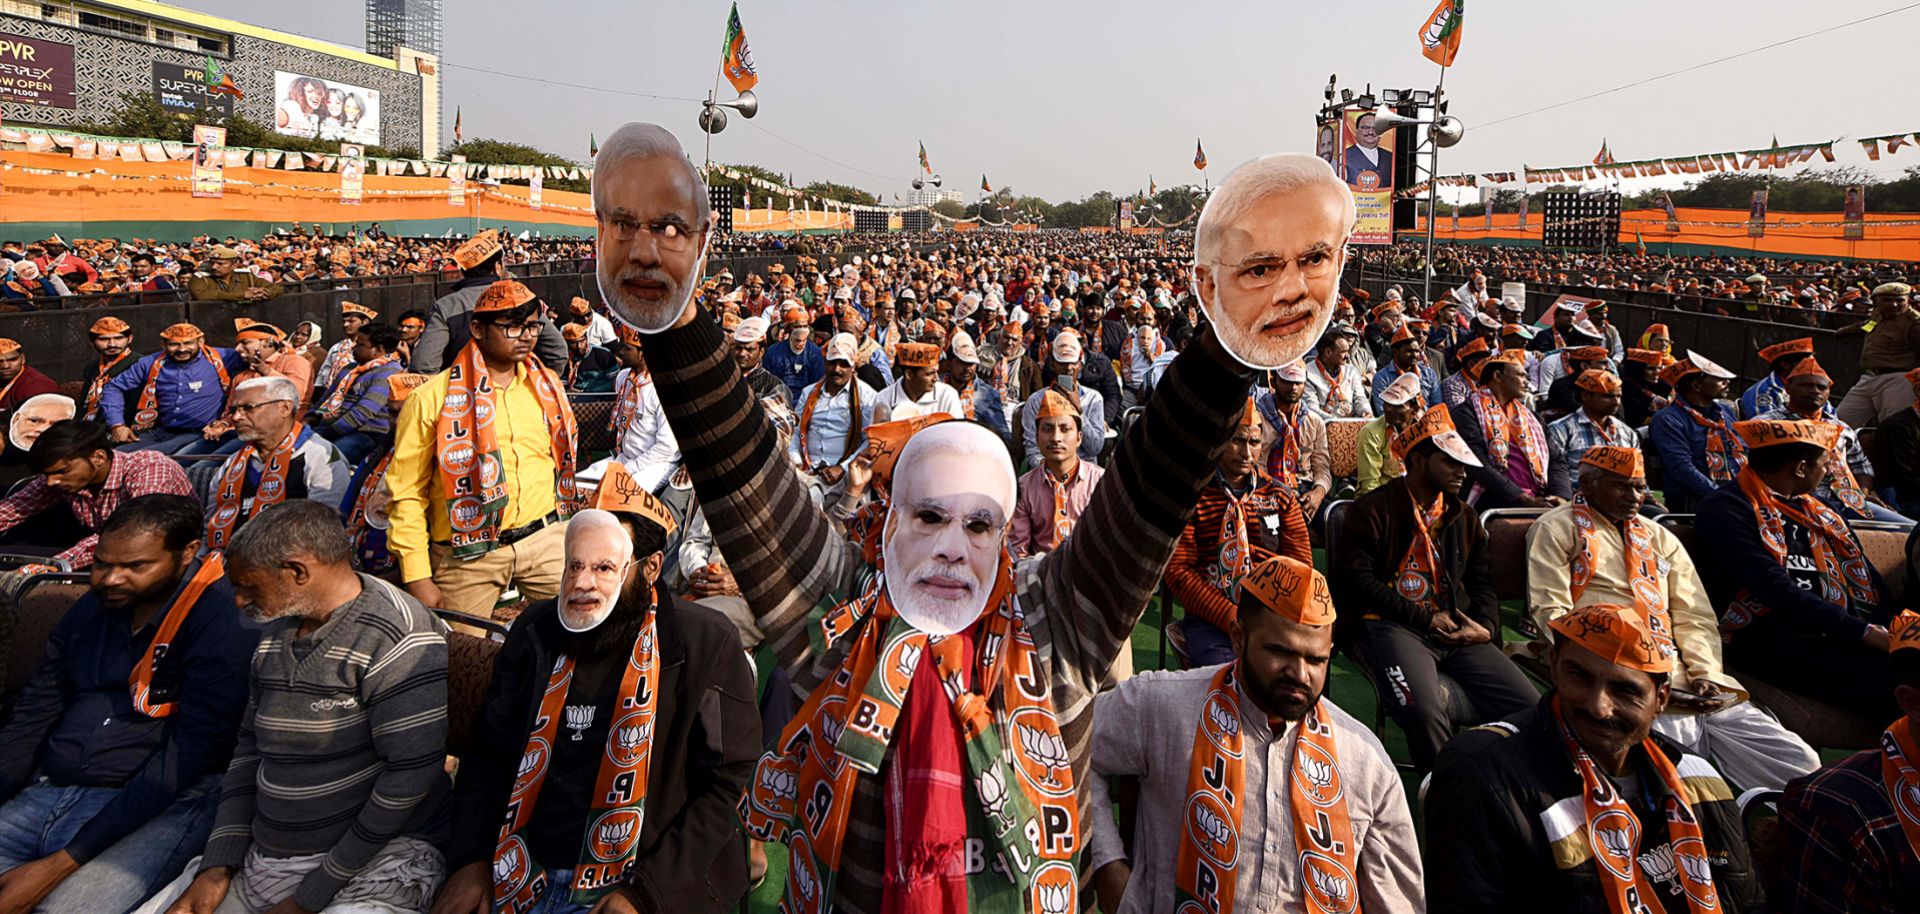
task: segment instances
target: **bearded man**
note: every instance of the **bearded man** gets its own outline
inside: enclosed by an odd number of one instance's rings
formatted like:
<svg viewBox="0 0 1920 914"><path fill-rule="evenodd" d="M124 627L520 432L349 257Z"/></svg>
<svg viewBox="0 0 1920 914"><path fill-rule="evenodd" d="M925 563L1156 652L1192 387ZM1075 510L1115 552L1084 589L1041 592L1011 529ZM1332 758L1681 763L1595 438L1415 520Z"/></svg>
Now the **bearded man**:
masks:
<svg viewBox="0 0 1920 914"><path fill-rule="evenodd" d="M984 427L962 422L934 422L888 452L892 480L879 534L881 577L861 594L862 548L836 534L780 451L775 430L738 373L726 369L720 328L687 307L667 327L643 338L666 413L682 444L700 502L746 600L805 704L761 766L743 810L751 835L791 847L785 903L805 911L1073 910L1087 754L1092 697L1129 639L1235 417L1244 406L1253 378L1210 334L1203 334L1172 366L1065 544L1012 569L1004 532L1013 509L1016 478L1003 443ZM675 146L673 154L596 169L597 206L641 213L651 207L695 208L706 192ZM829 593L853 598L830 613L825 650L811 650L809 610ZM680 197L647 183L644 165L673 173ZM610 262L613 237L601 234L601 262Z"/></svg>

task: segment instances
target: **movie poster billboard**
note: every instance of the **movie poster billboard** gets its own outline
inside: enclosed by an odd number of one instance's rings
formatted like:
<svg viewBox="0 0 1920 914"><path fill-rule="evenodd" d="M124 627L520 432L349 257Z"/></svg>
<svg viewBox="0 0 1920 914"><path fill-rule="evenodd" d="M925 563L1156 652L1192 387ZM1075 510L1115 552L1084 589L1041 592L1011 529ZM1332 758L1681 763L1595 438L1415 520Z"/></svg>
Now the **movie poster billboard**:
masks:
<svg viewBox="0 0 1920 914"><path fill-rule="evenodd" d="M232 115L234 99L230 94L212 92L205 82L205 67L200 64L184 64L155 60L152 64L151 86L154 98L167 113L198 119L204 116L211 120L224 120Z"/></svg>
<svg viewBox="0 0 1920 914"><path fill-rule="evenodd" d="M364 148L357 144L342 144L338 167L341 182L340 190L342 204L359 205L363 198L363 180L365 165Z"/></svg>
<svg viewBox="0 0 1920 914"><path fill-rule="evenodd" d="M535 169L531 176L529 186L529 200L531 209L535 211L541 211L542 205L544 166ZM789 197L789 212L792 207L792 201Z"/></svg>
<svg viewBox="0 0 1920 914"><path fill-rule="evenodd" d="M1764 237L1768 203L1768 190L1762 189L1753 192L1750 208L1750 214L1748 224L1748 233L1750 237Z"/></svg>
<svg viewBox="0 0 1920 914"><path fill-rule="evenodd" d="M1349 243L1383 245L1392 243L1392 207L1394 164L1394 135L1392 131L1378 131L1375 126L1376 114L1370 110L1344 112L1341 165L1340 173L1352 190L1356 206L1356 226Z"/></svg>
<svg viewBox="0 0 1920 914"><path fill-rule="evenodd" d="M1858 184L1848 186L1844 192L1842 212L1843 216L1843 239L1848 240L1862 240L1864 236L1865 197L1866 187Z"/></svg>
<svg viewBox="0 0 1920 914"><path fill-rule="evenodd" d="M449 182L449 204L455 206L464 206L466 201L466 156L462 154L453 154L451 158L451 164L447 171Z"/></svg>
<svg viewBox="0 0 1920 914"><path fill-rule="evenodd" d="M368 145L380 145L380 91L350 84L284 71L276 71L274 130L279 134L302 138L339 141Z"/></svg>
<svg viewBox="0 0 1920 914"><path fill-rule="evenodd" d="M0 101L66 109L76 108L74 50L72 45L0 32Z"/></svg>
<svg viewBox="0 0 1920 914"><path fill-rule="evenodd" d="M226 128L201 124L194 127L193 139L194 145L191 161L192 197L218 198L223 196L224 188L225 146Z"/></svg>

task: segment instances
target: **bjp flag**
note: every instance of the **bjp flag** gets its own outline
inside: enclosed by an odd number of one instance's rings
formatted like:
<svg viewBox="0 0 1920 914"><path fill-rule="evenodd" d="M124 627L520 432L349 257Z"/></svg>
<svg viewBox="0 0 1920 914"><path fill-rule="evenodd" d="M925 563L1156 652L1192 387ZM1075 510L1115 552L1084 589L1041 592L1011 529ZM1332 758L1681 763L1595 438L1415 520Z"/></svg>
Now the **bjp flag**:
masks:
<svg viewBox="0 0 1920 914"><path fill-rule="evenodd" d="M1196 140L1196 154L1194 160L1194 167L1198 170L1204 170L1207 166L1207 160L1203 149L1199 140Z"/></svg>
<svg viewBox="0 0 1920 914"><path fill-rule="evenodd" d="M1464 0L1441 0L1423 24L1419 33L1423 55L1443 67L1451 66L1457 54L1462 36L1464 8Z"/></svg>
<svg viewBox="0 0 1920 914"><path fill-rule="evenodd" d="M727 26L723 49L723 72L737 93L749 91L757 84L758 78L751 52L735 2L732 7Z"/></svg>

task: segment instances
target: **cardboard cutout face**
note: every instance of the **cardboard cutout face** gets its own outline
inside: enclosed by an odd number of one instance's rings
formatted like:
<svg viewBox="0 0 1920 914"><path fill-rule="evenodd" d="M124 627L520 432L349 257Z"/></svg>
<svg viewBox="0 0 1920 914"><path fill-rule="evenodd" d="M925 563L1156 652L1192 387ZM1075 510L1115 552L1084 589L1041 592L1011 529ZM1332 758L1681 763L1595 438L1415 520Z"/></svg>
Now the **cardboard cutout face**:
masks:
<svg viewBox="0 0 1920 914"><path fill-rule="evenodd" d="M936 635L950 635L971 625L985 610L995 584L1013 505L1014 477L1003 447L989 431L969 423L949 422L922 431L911 440L894 472L894 488L881 547L888 596L901 617L920 631ZM996 451L980 445L982 435Z"/></svg>
<svg viewBox="0 0 1920 914"><path fill-rule="evenodd" d="M708 191L675 145L671 152L618 159L596 169L592 181L596 220L597 280L603 298L616 318L646 334L667 330L683 314L696 288L711 240L710 217L703 225L698 204ZM614 149L616 138L610 138L602 160Z"/></svg>
<svg viewBox="0 0 1920 914"><path fill-rule="evenodd" d="M8 438L13 447L22 451L29 450L40 435L49 426L55 422L74 418L77 410L74 400L59 394L40 394L26 400L12 415L8 424Z"/></svg>
<svg viewBox="0 0 1920 914"><path fill-rule="evenodd" d="M1221 229L1222 241L1206 263L1197 259L1193 267L1195 290L1221 344L1241 363L1259 370L1272 370L1302 357L1321 336L1332 317L1350 226L1343 224L1345 204L1334 187L1317 185L1261 196Z"/></svg>

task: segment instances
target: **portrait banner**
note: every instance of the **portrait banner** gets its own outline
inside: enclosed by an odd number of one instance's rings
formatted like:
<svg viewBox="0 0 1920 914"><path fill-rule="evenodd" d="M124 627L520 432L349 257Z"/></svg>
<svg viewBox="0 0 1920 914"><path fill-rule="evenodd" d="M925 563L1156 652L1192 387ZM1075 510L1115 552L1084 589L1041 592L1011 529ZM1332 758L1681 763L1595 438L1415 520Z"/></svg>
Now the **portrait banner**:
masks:
<svg viewBox="0 0 1920 914"><path fill-rule="evenodd" d="M1666 231L1673 234L1677 234L1680 227L1676 208L1669 194L1663 193L1661 197L1662 206L1666 214Z"/></svg>
<svg viewBox="0 0 1920 914"><path fill-rule="evenodd" d="M337 166L340 177L340 199L343 204L357 205L361 203L363 198L363 178L365 166L364 148L357 144L342 144Z"/></svg>
<svg viewBox="0 0 1920 914"><path fill-rule="evenodd" d="M1528 222L1529 208L1529 196L1523 188L1518 204L1518 213L1517 224L1519 228L1524 230L1527 226Z"/></svg>
<svg viewBox="0 0 1920 914"><path fill-rule="evenodd" d="M195 197L218 198L224 195L224 181L226 128L207 125L194 125L194 149L191 161L192 189L191 194Z"/></svg>
<svg viewBox="0 0 1920 914"><path fill-rule="evenodd" d="M1316 128L1316 156L1329 164L1338 176L1344 177L1340 138L1341 133L1340 122L1337 117L1331 117L1318 122Z"/></svg>
<svg viewBox="0 0 1920 914"><path fill-rule="evenodd" d="M544 167L535 170L532 174L529 185L529 202L531 210L538 211L542 209ZM791 209L791 201L789 201L789 209Z"/></svg>
<svg viewBox="0 0 1920 914"><path fill-rule="evenodd" d="M1748 231L1749 237L1763 237L1765 233L1765 226L1768 203L1768 191L1763 189L1753 192L1748 223Z"/></svg>
<svg viewBox="0 0 1920 914"><path fill-rule="evenodd" d="M451 165L446 169L449 181L449 204L455 206L464 206L466 202L466 157L461 154L453 154L451 158Z"/></svg>
<svg viewBox="0 0 1920 914"><path fill-rule="evenodd" d="M1352 190L1356 209L1356 225L1348 241L1353 244L1386 245L1392 243L1392 199L1394 187L1394 133L1377 131L1375 125L1376 115L1370 110L1344 112L1341 175Z"/></svg>
<svg viewBox="0 0 1920 914"><path fill-rule="evenodd" d="M1848 240L1862 240L1864 236L1865 199L1866 187L1862 185L1850 185L1845 189L1842 208L1843 226L1843 239Z"/></svg>

